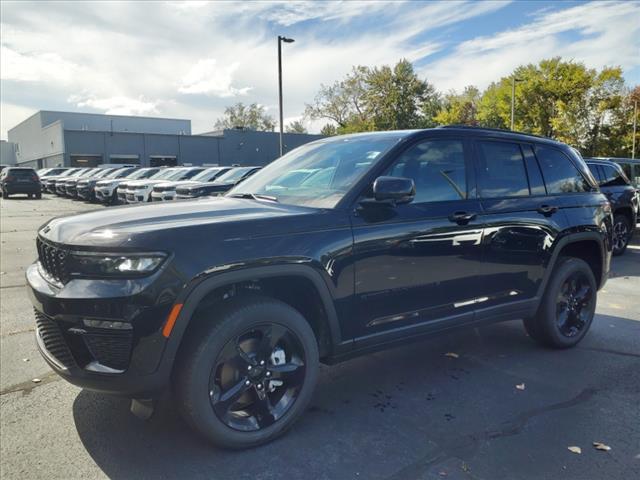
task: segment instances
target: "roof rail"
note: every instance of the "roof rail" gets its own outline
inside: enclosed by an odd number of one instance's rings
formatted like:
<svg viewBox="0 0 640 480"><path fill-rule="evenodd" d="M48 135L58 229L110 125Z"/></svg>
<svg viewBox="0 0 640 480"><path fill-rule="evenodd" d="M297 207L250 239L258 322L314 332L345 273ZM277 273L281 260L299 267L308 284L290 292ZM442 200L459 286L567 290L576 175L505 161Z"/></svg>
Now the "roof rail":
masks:
<svg viewBox="0 0 640 480"><path fill-rule="evenodd" d="M442 125L435 128L448 129L446 128L459 129L470 129L496 132L523 135L543 139L549 140L556 141L547 137L530 133L509 130L505 129L491 128L487 127L475 126L463 124L452 124L448 125Z"/></svg>

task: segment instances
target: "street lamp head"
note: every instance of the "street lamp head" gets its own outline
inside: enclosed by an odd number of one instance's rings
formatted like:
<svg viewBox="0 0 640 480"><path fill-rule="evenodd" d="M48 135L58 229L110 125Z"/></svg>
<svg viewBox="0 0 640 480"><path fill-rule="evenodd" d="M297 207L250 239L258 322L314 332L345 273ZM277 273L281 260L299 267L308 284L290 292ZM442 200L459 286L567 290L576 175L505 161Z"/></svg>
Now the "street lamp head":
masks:
<svg viewBox="0 0 640 480"><path fill-rule="evenodd" d="M289 38L282 36L277 37L282 41L286 43L293 43L295 40L291 38Z"/></svg>

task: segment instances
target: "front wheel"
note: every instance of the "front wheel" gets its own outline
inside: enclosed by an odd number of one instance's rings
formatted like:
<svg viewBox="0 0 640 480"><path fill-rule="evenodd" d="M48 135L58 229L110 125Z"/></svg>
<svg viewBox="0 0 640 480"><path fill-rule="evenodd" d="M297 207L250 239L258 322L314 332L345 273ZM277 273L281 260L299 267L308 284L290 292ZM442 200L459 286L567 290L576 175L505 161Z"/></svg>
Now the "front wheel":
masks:
<svg viewBox="0 0 640 480"><path fill-rule="evenodd" d="M578 344L584 337L590 328L595 312L597 296L597 288L594 274L586 262L577 258L565 257L559 259L553 271L537 313L535 316L524 320L524 325L527 332L534 340L545 346L553 348L569 348Z"/></svg>
<svg viewBox="0 0 640 480"><path fill-rule="evenodd" d="M630 240L631 228L630 222L626 216L621 214L614 215L613 232L613 249L612 254L616 256L624 253Z"/></svg>
<svg viewBox="0 0 640 480"><path fill-rule="evenodd" d="M228 448L248 448L268 442L285 432L302 414L311 399L318 375L319 357L316 339L310 325L299 312L283 302L262 296L247 295L234 298L213 314L203 314L193 320L197 323L189 334L179 360L174 388L183 416L194 429L216 445Z"/></svg>

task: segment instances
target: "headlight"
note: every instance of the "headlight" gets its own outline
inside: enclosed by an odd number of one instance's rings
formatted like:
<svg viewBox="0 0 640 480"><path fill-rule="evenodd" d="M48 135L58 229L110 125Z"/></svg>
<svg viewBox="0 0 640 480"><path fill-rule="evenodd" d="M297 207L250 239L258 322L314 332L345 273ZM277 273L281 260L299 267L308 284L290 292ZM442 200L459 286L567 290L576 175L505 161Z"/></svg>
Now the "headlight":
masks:
<svg viewBox="0 0 640 480"><path fill-rule="evenodd" d="M71 256L72 262L70 268L72 275L94 277L118 277L145 276L150 274L157 270L166 258L166 254L157 252L151 253L129 254L118 255L107 253L102 254L79 252L73 252Z"/></svg>

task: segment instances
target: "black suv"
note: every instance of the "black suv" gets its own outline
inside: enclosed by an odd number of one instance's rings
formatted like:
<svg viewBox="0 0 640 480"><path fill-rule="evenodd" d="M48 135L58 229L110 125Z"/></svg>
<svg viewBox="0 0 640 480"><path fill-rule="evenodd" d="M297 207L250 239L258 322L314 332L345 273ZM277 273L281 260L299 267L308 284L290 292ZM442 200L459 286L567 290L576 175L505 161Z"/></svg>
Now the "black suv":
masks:
<svg viewBox="0 0 640 480"><path fill-rule="evenodd" d="M607 197L611 204L614 217L613 234L613 255L620 255L625 251L634 231L638 217L639 201L638 192L626 175L620 165L611 161L592 159L586 159L587 164L592 173L599 183L600 189Z"/></svg>
<svg viewBox="0 0 640 480"><path fill-rule="evenodd" d="M30 199L34 197L40 199L42 196L42 186L39 178L36 172L33 168L19 167L9 167L2 170L0 174L0 191L3 197L8 199L12 194L26 194Z"/></svg>
<svg viewBox="0 0 640 480"><path fill-rule="evenodd" d="M38 261L29 267L26 275L36 315L38 346L48 364L66 380L89 389L131 396L133 409L147 414L157 394L171 385L188 424L216 444L240 449L269 441L286 430L308 405L317 379L319 362L331 363L454 328L522 318L528 334L542 345L557 348L573 347L585 336L593 320L597 293L607 279L611 255L612 216L610 206L581 157L565 144L529 135L469 128L439 128L429 130L370 133L333 137L306 144L281 157L221 197L116 208L50 220L37 234ZM300 169L329 171L314 182L281 183L283 176Z"/></svg>

